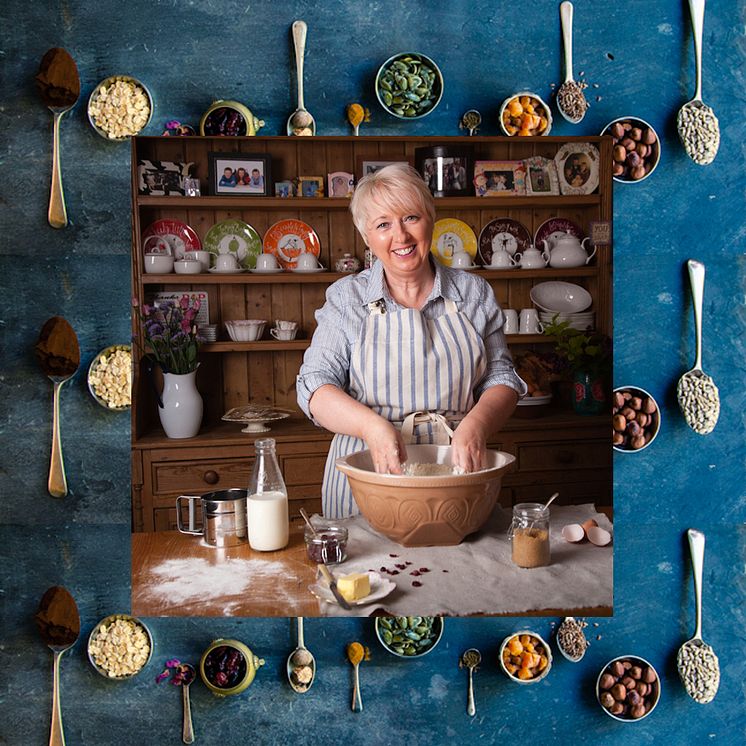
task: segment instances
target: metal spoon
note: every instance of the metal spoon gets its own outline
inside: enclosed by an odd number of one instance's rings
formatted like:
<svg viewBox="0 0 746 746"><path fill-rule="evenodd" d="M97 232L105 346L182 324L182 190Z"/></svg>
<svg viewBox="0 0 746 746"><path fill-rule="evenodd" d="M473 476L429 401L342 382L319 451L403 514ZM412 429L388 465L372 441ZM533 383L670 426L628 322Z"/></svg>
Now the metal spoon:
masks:
<svg viewBox="0 0 746 746"><path fill-rule="evenodd" d="M48 223L54 228L65 228L68 223L61 176L59 130L61 117L75 106L80 94L80 81L76 65L72 57L66 50L59 48L49 49L43 58L40 66L39 75L42 74L50 60L50 55L55 55L66 63L66 68L73 73L73 79L72 86L68 89L57 86L53 89L59 97L54 99L47 96L44 89L40 86L40 94L45 104L53 114L53 159L50 198L48 213Z"/></svg>
<svg viewBox="0 0 746 746"><path fill-rule="evenodd" d="M292 31L294 44L297 76L297 108L294 113L289 116L287 123L287 135L306 134L305 130L310 130L310 135L316 135L316 124L312 115L305 109L303 93L303 69L305 48L307 32L307 24L303 21L295 21L292 25Z"/></svg>
<svg viewBox="0 0 746 746"><path fill-rule="evenodd" d="M703 30L705 7L705 0L689 0L689 6L694 40L696 77L696 87L694 97L680 108L677 118L677 128L680 139L689 157L698 165L706 165L712 162L717 154L720 140L719 123L714 111L703 102L701 86L702 72L701 66Z"/></svg>
<svg viewBox="0 0 746 746"><path fill-rule="evenodd" d="M49 746L64 746L65 742L62 722L60 698L60 659L63 653L74 645L80 633L80 618L75 600L65 588L55 585L45 592L39 604L35 619L39 632L44 642L54 652L53 673L53 692L52 713Z"/></svg>
<svg viewBox="0 0 746 746"><path fill-rule="evenodd" d="M677 664L679 675L689 695L699 703L707 703L713 700L718 690L720 676L718 659L712 648L703 641L701 634L702 587L705 537L699 530L689 529L687 534L691 557L695 591L696 615L696 627L693 637L682 645L678 651Z"/></svg>
<svg viewBox="0 0 746 746"><path fill-rule="evenodd" d="M298 643L296 649L288 656L287 663L287 675L290 685L295 692L300 693L305 693L310 689L315 679L316 667L315 659L311 652L304 646L303 617L297 617L297 633ZM312 673L310 682L305 683L296 681L292 674L297 670L305 667L310 667Z"/></svg>
<svg viewBox="0 0 746 746"><path fill-rule="evenodd" d="M688 425L698 434L708 434L716 427L720 409L719 392L712 378L705 373L702 368L702 315L705 275L705 266L701 262L690 259L687 264L693 303L695 322L696 356L694 366L680 377L677 387L677 396L679 405Z"/></svg>
<svg viewBox="0 0 746 746"><path fill-rule="evenodd" d="M60 392L62 385L74 375L80 365L80 350L77 337L71 325L64 318L55 316L49 319L42 328L35 349L42 370L53 383L53 433L48 488L49 494L54 497L65 497L68 491L62 453L59 423L60 419L59 410Z"/></svg>
<svg viewBox="0 0 746 746"><path fill-rule="evenodd" d="M182 737L183 743L190 744L194 742L195 738L192 720L189 688L196 677L196 670L191 664L181 663L182 678L181 682L182 692L183 716Z"/></svg>
<svg viewBox="0 0 746 746"><path fill-rule="evenodd" d="M465 651L462 655L460 663L460 667L467 667L469 676L468 692L467 713L471 716L475 716L476 710L473 687L473 674L481 662L481 653L476 649L471 648Z"/></svg>
<svg viewBox="0 0 746 746"><path fill-rule="evenodd" d="M563 109L561 95L562 89L566 86L578 87L578 85L573 78L572 41L573 7L572 3L566 0L560 4L560 13L564 53L565 79L558 92L557 101L558 108L564 119L573 124L577 124L584 118L587 107L587 103L582 113L578 118L573 118ZM578 88L578 93L585 100L582 90Z"/></svg>

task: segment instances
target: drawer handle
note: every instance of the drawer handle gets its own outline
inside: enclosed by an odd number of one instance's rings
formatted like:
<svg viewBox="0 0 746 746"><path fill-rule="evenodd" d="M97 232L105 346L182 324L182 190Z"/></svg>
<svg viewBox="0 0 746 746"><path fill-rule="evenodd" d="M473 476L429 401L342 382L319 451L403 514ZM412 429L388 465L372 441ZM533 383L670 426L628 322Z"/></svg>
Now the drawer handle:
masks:
<svg viewBox="0 0 746 746"><path fill-rule="evenodd" d="M211 485L217 484L219 480L219 474L213 470L209 470L203 474L203 481Z"/></svg>

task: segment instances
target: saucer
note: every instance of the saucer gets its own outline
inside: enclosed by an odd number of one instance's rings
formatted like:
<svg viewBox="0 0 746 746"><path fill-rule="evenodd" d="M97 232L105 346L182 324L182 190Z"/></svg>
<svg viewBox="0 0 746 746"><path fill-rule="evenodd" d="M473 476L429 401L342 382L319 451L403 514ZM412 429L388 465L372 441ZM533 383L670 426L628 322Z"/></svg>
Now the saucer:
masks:
<svg viewBox="0 0 746 746"><path fill-rule="evenodd" d="M367 574L369 578L371 591L369 595L357 600L348 602L352 606L359 606L368 604L385 597L391 593L396 587L396 583L388 579L384 579L378 572L373 572L369 571ZM308 586L309 591L320 600L324 601L331 604L339 605L328 586L324 580L319 579L315 583Z"/></svg>
<svg viewBox="0 0 746 746"><path fill-rule="evenodd" d="M319 268L305 269L295 268L291 269L292 272L299 273L318 273L327 271L325 267L317 267Z"/></svg>
<svg viewBox="0 0 746 746"><path fill-rule="evenodd" d="M238 274L242 273L246 271L245 269L241 268L230 270L219 270L213 267L208 270L210 273L219 274Z"/></svg>
<svg viewBox="0 0 746 746"><path fill-rule="evenodd" d="M248 270L252 273L259 274L278 274L284 272L284 268L278 267L276 268L264 269L254 268Z"/></svg>

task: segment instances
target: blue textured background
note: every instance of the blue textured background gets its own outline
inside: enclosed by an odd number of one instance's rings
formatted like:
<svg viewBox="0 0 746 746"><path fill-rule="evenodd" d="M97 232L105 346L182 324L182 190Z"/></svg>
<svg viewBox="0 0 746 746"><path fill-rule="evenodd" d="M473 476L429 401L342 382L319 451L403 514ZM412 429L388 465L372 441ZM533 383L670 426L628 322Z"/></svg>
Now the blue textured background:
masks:
<svg viewBox="0 0 746 746"><path fill-rule="evenodd" d="M476 738L485 743L738 743L745 735L746 478L744 426L746 422L746 249L744 156L746 99L746 6L738 0L709 3L705 24L704 97L721 118L722 142L717 161L706 169L689 163L675 137L675 112L694 90L693 48L686 4L678 0L579 0L575 4L575 71L592 84L591 110L578 128L556 120L553 134L596 134L616 115L639 115L654 125L664 141L661 165L643 185L615 185L615 383L647 387L663 406L663 428L653 447L640 454L615 457L615 618L597 621L591 649L580 666L557 660L550 678L534 688L512 686L496 667L496 651L503 637L525 623L548 635L550 620L448 620L442 644L422 662L399 662L376 647L371 624L363 620L307 620L307 642L318 658L319 678L310 693L299 698L284 683L284 659L296 643L289 620L149 620L156 639L155 659L145 675L124 684L105 682L88 666L82 642L63 661L63 710L68 744L179 744L180 704L177 690L152 683L159 663L173 655L193 660L219 634L241 638L268 661L248 693L219 702L198 683L192 692L198 744L338 741L426 744ZM2 402L0 413L0 618L1 626L0 744L42 744L48 739L52 656L39 642L31 617L45 588L65 584L78 599L85 636L99 617L129 608L129 421L102 410L88 397L82 373L63 389L63 443L71 494L59 502L46 495L52 386L40 374L31 351L41 325L50 315L64 314L79 333L84 369L99 348L129 338L129 147L99 139L85 120L85 101L96 83L109 74L131 73L151 87L156 111L146 134L159 134L171 117L195 124L213 98L237 98L267 122L261 134L281 134L296 101L290 25L297 17L307 20L306 101L321 134L348 134L343 107L357 99L374 113L364 134L457 135L458 118L469 107L483 112L482 135L498 134L497 109L503 97L524 86L549 97L551 83L561 81L561 45L557 1L356 2L152 2L6 0L0 11L0 235ZM51 46L67 47L80 66L82 99L61 125L64 181L71 226L55 232L46 223L51 151L51 117L37 97L32 81L43 53ZM675 675L675 650L694 628L693 596L684 531L691 525L706 531L704 632L720 655L723 682L715 703L703 708L687 698ZM688 431L675 406L674 382L693 360L693 324L684 261L691 256L706 262L704 366L720 386L723 413L715 434L704 438ZM445 96L436 112L420 122L403 124L379 110L371 87L378 64L403 49L422 51L437 60L446 78ZM664 676L659 708L643 722L623 727L601 713L592 696L595 677L607 659L626 652L647 656ZM372 647L374 659L361 670L365 712L349 712L351 680L343 645L356 637ZM461 651L472 644L483 650L484 662L477 676L478 716L471 720L465 713L466 675L455 666Z"/></svg>

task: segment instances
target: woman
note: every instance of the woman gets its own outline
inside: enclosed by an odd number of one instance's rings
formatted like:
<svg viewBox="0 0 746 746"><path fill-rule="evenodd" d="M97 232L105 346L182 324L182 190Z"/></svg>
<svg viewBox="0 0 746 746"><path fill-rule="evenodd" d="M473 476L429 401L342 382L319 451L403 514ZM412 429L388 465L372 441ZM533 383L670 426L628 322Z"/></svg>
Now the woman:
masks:
<svg viewBox="0 0 746 746"><path fill-rule="evenodd" d="M443 267L431 258L430 250L435 214L434 200L418 172L405 164L392 164L364 177L356 188L350 207L356 227L377 260L369 270L340 280L328 288L325 305L315 314L318 326L299 373L297 384L298 404L315 423L335 433L326 464L322 494L324 516L335 518L358 513L345 476L335 469L335 458L368 448L377 472L401 473L401 463L406 460L406 442L446 444L452 431L452 462L468 472L482 467L488 438L502 427L527 389L515 372L502 329L504 317L487 282L464 271Z"/></svg>

